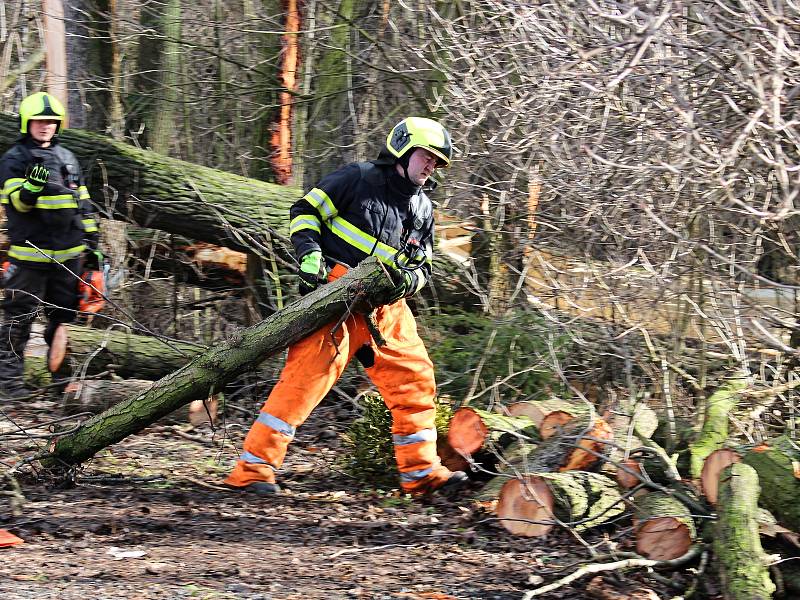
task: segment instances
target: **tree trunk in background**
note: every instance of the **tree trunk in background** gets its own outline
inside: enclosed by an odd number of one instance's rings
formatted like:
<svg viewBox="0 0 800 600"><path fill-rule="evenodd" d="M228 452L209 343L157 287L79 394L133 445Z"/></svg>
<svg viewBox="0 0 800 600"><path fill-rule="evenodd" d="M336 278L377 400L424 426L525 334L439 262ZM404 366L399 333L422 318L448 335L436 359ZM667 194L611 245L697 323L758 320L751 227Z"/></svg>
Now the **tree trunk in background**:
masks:
<svg viewBox="0 0 800 600"><path fill-rule="evenodd" d="M272 181L274 177L270 162L271 153L270 136L275 118L279 83L276 65L280 60L282 50L280 36L257 33L248 33L248 53L244 58L247 62L256 66L252 73L253 81L261 91L260 101L263 107L256 115L248 115L248 122L236 124L241 130L241 136L249 141L254 161L250 162L247 176L259 179ZM283 13L282 0L244 0L243 11L246 21L253 21L258 18L267 18L277 31L279 24L278 16Z"/></svg>
<svg viewBox="0 0 800 600"><path fill-rule="evenodd" d="M68 97L68 81L66 35L64 20L65 16L64 3L60 0L42 0L42 21L44 29L44 38L46 49L45 65L46 63L45 85L46 91L54 95L67 105Z"/></svg>
<svg viewBox="0 0 800 600"><path fill-rule="evenodd" d="M351 20L353 16L355 0L341 0L333 6L339 10L320 10L317 19L317 27L336 27L331 32L329 39L321 48L314 72L315 82L306 131L305 148L306 163L304 170L304 187L311 188L325 174L348 162L344 157L331 152L331 148L339 148L347 144L351 137L352 128L347 127L349 113L347 99L351 73L347 56L350 46Z"/></svg>
<svg viewBox="0 0 800 600"><path fill-rule="evenodd" d="M160 24L164 37L164 41L161 49L159 89L157 90L152 119L152 130L148 139L149 144L153 151L166 155L170 155L170 147L173 139L181 137L177 125L178 121L177 114L178 86L180 67L181 7L181 0L167 0ZM191 135L191 132L184 132L183 135Z"/></svg>

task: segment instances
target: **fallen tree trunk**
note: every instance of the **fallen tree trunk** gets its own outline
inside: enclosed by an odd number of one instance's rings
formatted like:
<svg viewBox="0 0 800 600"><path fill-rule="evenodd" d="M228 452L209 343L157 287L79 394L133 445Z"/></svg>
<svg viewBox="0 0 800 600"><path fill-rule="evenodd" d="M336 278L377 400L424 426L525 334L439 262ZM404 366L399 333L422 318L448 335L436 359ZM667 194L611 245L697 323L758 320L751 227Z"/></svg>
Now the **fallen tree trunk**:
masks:
<svg viewBox="0 0 800 600"><path fill-rule="evenodd" d="M239 250L248 249L253 243L270 248L272 242L267 231L285 235L288 229L288 210L290 205L302 195L301 190L248 178L182 161L154 152L143 150L107 137L75 129L67 129L59 137L76 154L84 169L90 194L97 205L105 208L109 217L132 221L140 225ZM4 152L18 136L17 120L9 115L0 115L0 153Z"/></svg>
<svg viewBox="0 0 800 600"><path fill-rule="evenodd" d="M738 403L741 391L747 387L747 380L743 377L737 377L729 380L722 385L707 399L705 416L702 428L696 440L690 444L690 471L692 479L700 478L704 461L709 454L723 445L728 440L728 419L730 413Z"/></svg>
<svg viewBox="0 0 800 600"><path fill-rule="evenodd" d="M800 462L800 452L796 443L787 436L780 436L743 454L742 462L754 468L758 475L761 491L761 504L772 513L780 524L794 531L800 531L800 481L797 477L796 464Z"/></svg>
<svg viewBox="0 0 800 600"><path fill-rule="evenodd" d="M172 341L167 342L159 338L133 334L129 330L116 328L94 329L71 324L59 326L53 339L48 356L48 367L51 372L62 377L69 377L75 372L85 375L94 375L106 371L110 371L124 378L155 380L177 370L199 354L205 351L206 347L186 342Z"/></svg>
<svg viewBox="0 0 800 600"><path fill-rule="evenodd" d="M208 397L238 375L254 368L265 359L322 327L330 324L351 311L368 311L370 306L384 303L394 288L391 278L375 258L369 258L337 280L321 287L273 314L259 324L239 331L229 340L208 349L179 370L164 377L143 393L120 403L82 424L77 430L56 439L50 452L40 458L46 468L56 469L81 463L105 447L141 430L155 421L191 401Z"/></svg>
<svg viewBox="0 0 800 600"><path fill-rule="evenodd" d="M670 560L684 555L689 550L696 535L696 530L690 509L674 497L661 492L651 492L635 500L636 513L634 520L637 553L653 560Z"/></svg>
<svg viewBox="0 0 800 600"><path fill-rule="evenodd" d="M64 393L63 409L66 415L88 412L96 414L103 412L122 400L141 394L153 385L153 381L137 379L126 379L118 381L108 380L90 380L73 382L66 386ZM215 424L219 405L219 394L205 400L195 400L164 417L162 421L169 423L189 423L195 426L207 423Z"/></svg>
<svg viewBox="0 0 800 600"><path fill-rule="evenodd" d="M718 518L713 546L718 562L723 595L728 600L769 600L776 588L769 575L766 556L760 542L757 518L758 511L759 479L755 469L745 464L738 463L725 467L720 476Z"/></svg>
<svg viewBox="0 0 800 600"><path fill-rule="evenodd" d="M495 512L503 526L512 534L533 537L544 535L559 521L578 531L599 525L622 513L625 507L614 482L603 475L588 472L572 471L567 473L531 473L506 481L500 490Z"/></svg>

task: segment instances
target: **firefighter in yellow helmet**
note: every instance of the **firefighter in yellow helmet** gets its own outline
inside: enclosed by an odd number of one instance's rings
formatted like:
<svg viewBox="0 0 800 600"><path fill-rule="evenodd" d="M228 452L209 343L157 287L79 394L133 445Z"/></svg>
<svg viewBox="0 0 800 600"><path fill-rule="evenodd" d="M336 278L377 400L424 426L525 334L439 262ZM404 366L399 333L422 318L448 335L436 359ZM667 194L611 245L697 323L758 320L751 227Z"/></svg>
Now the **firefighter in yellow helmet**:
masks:
<svg viewBox="0 0 800 600"><path fill-rule="evenodd" d="M80 273L82 256L98 248L98 224L91 207L79 164L74 154L59 143L58 134L64 125L66 111L61 102L50 93L38 92L23 99L19 107L20 138L0 159L0 200L5 210L10 247L0 280L3 290L4 317L0 329L0 398L25 395L27 391L22 384L24 351L38 307L42 304L48 321L44 336L49 345L59 324L73 321L78 307L78 282L75 275Z"/></svg>
<svg viewBox="0 0 800 600"><path fill-rule="evenodd" d="M302 424L339 378L351 358L356 355L392 413L392 434L402 490L420 496L441 488L456 488L468 480L465 472L449 470L440 463L436 450L434 369L405 299L421 290L431 276L433 237L433 208L424 188L436 168L450 165L452 152L450 137L446 129L435 120L410 116L393 127L376 161L349 164L328 175L290 208L290 237L300 263L299 290L302 295L338 277L371 255L396 271L398 283L390 303L377 308L373 316L386 344L378 347L372 340L363 315L350 315L336 335L336 346L331 339L332 322L289 348L287 360L280 377L246 437L242 455L225 483L232 487L265 495L279 491L274 472L280 468L297 427Z"/></svg>

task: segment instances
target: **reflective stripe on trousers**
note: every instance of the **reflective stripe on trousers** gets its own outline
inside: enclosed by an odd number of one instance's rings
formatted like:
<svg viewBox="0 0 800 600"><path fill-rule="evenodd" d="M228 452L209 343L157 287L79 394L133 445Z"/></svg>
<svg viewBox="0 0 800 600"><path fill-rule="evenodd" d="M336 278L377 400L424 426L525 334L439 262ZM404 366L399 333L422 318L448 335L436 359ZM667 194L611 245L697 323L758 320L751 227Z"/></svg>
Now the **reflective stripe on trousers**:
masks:
<svg viewBox="0 0 800 600"><path fill-rule="evenodd" d="M382 347L371 346L375 356L374 365L366 370L392 414L392 431L398 468L402 483L416 482L441 466L436 452L435 417L435 386L433 366L422 341L418 335L414 318L405 302L401 300L393 304L380 307L375 311L375 321L388 344ZM282 373L245 440L243 451L278 469L281 465L294 432L331 389L356 351L372 341L363 315L351 315L336 333L337 348L332 342L330 333L334 323L328 324L290 347ZM252 475L243 465L249 461L241 459L226 481L232 485L246 485L252 481Z"/></svg>

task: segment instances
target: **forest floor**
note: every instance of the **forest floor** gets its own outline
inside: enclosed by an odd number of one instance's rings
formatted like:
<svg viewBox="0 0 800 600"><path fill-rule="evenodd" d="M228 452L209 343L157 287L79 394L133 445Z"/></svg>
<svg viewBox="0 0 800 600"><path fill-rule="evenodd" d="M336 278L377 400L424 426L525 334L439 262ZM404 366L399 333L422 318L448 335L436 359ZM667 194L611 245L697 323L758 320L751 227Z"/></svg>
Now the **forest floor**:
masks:
<svg viewBox="0 0 800 600"><path fill-rule="evenodd" d="M156 425L107 449L83 466L72 486L57 485L33 471L18 479L26 502L14 512L9 497L0 495L0 526L23 539L23 544L0 549L0 599L56 600L208 598L287 599L357 598L382 599L520 599L526 591L560 577L559 569L587 559L588 550L565 530L537 539L513 537L470 501L470 489L454 499L436 497L416 502L394 490L376 490L341 471L343 453L340 437L353 415L349 408L326 400L299 431L279 478L284 490L272 499L234 493L219 485L235 459L251 418L230 418L214 433L208 426ZM43 433L42 424L59 415L58 401L43 399L5 402L0 409L0 474L47 442L8 434L22 427L30 433ZM614 580L588 577L539 597L551 599L615 598L659 600L674 597L639 571ZM619 528L583 538L600 553L607 553L624 532ZM0 489L10 489L1 479Z"/></svg>

